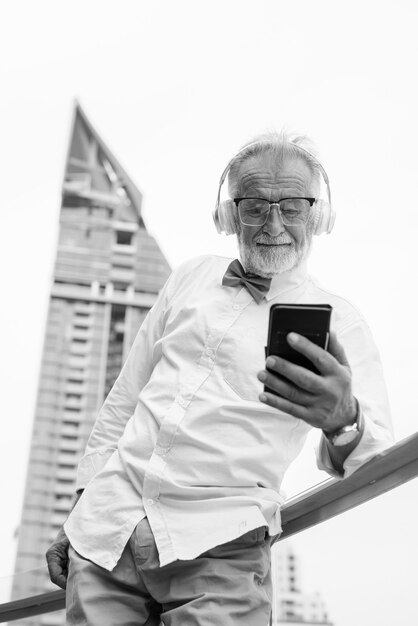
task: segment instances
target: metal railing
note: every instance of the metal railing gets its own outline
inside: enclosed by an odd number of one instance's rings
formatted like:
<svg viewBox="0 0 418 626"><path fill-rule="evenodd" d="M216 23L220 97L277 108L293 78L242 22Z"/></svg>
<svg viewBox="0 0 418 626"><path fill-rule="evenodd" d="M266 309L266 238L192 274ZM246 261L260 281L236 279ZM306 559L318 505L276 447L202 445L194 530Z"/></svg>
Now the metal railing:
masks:
<svg viewBox="0 0 418 626"><path fill-rule="evenodd" d="M397 487L418 476L418 433L402 440L359 468L355 473L343 480L329 479L288 500L282 508L282 532L279 541L323 522L362 504ZM0 623L59 610L65 608L65 590L56 590L0 604Z"/></svg>

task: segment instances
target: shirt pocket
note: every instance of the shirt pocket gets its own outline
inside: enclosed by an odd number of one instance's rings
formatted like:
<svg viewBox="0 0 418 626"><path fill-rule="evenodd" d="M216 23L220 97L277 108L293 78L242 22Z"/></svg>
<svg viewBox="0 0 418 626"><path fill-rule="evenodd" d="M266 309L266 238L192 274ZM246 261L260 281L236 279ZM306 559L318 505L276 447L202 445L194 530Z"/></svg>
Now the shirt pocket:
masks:
<svg viewBox="0 0 418 626"><path fill-rule="evenodd" d="M225 338L223 348L227 356L224 361L223 374L223 379L228 385L240 398L250 401L258 401L258 396L262 392L264 387L257 377L257 373L261 370L265 368L265 354L266 332L265 328L258 328L255 326L247 326L237 337Z"/></svg>

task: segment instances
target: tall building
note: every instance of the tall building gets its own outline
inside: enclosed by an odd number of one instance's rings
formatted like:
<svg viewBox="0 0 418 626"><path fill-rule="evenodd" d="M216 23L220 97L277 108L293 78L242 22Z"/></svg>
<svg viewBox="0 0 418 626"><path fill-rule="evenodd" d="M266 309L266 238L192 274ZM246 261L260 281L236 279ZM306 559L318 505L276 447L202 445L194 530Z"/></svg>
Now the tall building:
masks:
<svg viewBox="0 0 418 626"><path fill-rule="evenodd" d="M273 595L272 618L271 622L272 626L332 626L332 622L330 621L323 601L319 593L308 593L303 590L300 562L291 542L287 540L275 544L272 551L272 578L274 591Z"/></svg>
<svg viewBox="0 0 418 626"><path fill-rule="evenodd" d="M80 106L76 103L62 190L58 244L51 290L22 514L19 530L15 573L28 572L15 576L12 597L17 598L57 588L45 576L45 552L66 518L74 496L76 469L97 414L118 373L142 321L168 276L170 268L155 240L147 231L141 213L142 195L119 162L90 123ZM62 615L52 614L18 622L22 624L63 624Z"/></svg>

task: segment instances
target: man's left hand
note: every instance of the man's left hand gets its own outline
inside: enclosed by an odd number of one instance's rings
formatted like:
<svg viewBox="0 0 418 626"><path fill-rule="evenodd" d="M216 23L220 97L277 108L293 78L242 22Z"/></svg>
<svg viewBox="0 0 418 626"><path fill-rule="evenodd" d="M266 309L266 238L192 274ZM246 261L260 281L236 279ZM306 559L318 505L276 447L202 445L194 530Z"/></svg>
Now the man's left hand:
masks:
<svg viewBox="0 0 418 626"><path fill-rule="evenodd" d="M334 332L330 334L328 351L326 351L299 334L289 333L287 339L291 347L307 357L315 366L320 374L315 373L303 367L294 364L278 356L269 356L265 362L269 370L262 370L257 376L266 386L280 394L262 393L259 397L261 401L327 432L333 432L346 425L353 423L357 410L356 401L352 393L351 370L342 346L338 341Z"/></svg>

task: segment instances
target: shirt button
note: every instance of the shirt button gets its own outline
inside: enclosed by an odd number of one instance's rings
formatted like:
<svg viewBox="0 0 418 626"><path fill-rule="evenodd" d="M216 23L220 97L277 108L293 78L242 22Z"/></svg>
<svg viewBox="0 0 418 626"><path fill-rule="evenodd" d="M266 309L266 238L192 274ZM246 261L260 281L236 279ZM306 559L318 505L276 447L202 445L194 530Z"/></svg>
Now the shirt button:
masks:
<svg viewBox="0 0 418 626"><path fill-rule="evenodd" d="M154 500L152 499L147 499L147 504L151 506L152 505L154 504Z"/></svg>
<svg viewBox="0 0 418 626"><path fill-rule="evenodd" d="M240 310L241 307L239 306L241 305L235 304L233 306L233 310Z"/></svg>
<svg viewBox="0 0 418 626"><path fill-rule="evenodd" d="M210 348L206 348L205 352L208 357L212 357L214 355L214 351Z"/></svg>

